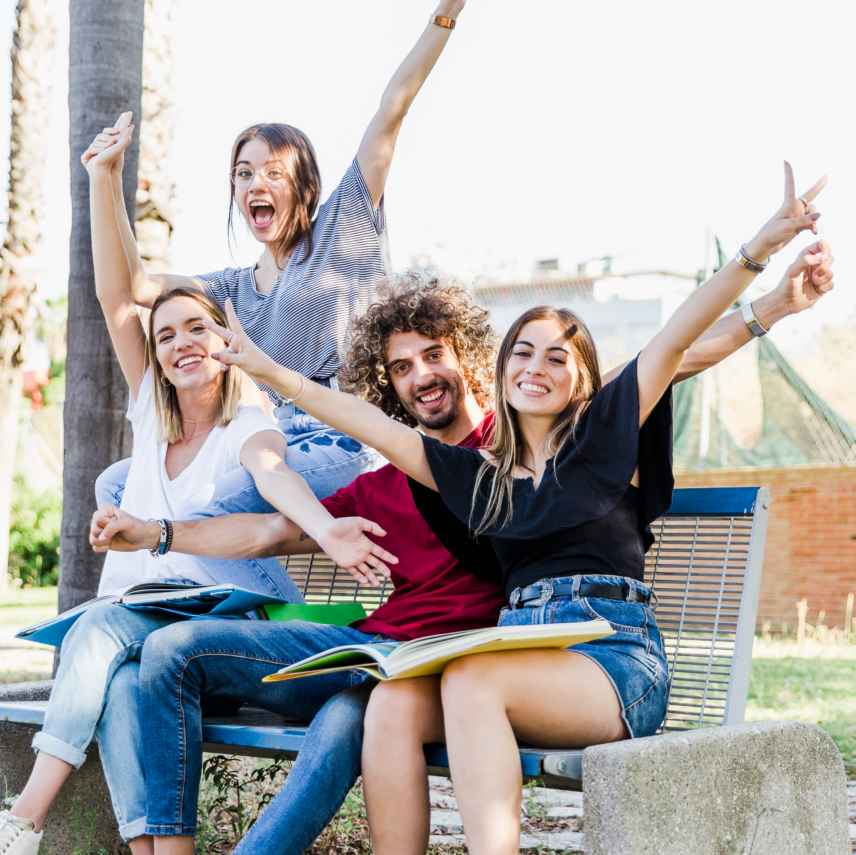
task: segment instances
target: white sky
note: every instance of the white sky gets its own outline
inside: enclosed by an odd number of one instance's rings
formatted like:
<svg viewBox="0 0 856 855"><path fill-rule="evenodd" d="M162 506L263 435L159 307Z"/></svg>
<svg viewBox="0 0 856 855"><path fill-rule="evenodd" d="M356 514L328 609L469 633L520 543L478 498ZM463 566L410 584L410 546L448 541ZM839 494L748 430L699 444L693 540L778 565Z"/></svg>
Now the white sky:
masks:
<svg viewBox="0 0 856 855"><path fill-rule="evenodd" d="M835 251L838 289L797 328L801 337L823 325L852 320L856 298L854 248L856 233L856 50L856 4L851 0L727 0L703 4L666 0L576 3L541 0L470 0L445 53L405 121L386 193L394 263L399 268L437 245L486 260L556 257L574 261L611 253L624 268L666 268L693 272L704 265L706 229L713 227L731 253L754 233L781 203L783 157L793 163L799 193L825 172L831 182L819 199L821 230ZM251 240L242 240L232 260L226 241L228 155L235 134L257 121L284 121L301 127L313 140L320 158L325 195L333 189L355 152L389 77L416 39L433 7L430 0L311 0L178 0L173 82L178 121L171 155L177 214L171 261L176 272L197 273L252 261L259 251ZM68 225L67 3L58 16L44 240L46 270L41 290L47 297L64 291L68 280ZM778 257L760 283L771 287L808 236ZM11 43L14 0L0 0L0 29ZM0 120L0 159L8 145L8 115ZM9 91L7 62L0 67L0 91Z"/></svg>

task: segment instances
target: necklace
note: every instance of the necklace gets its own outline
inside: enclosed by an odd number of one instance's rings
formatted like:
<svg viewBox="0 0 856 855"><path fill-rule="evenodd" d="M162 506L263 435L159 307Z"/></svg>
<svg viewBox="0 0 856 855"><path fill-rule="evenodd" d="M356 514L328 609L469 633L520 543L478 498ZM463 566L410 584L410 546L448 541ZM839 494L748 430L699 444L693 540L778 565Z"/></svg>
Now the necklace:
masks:
<svg viewBox="0 0 856 855"><path fill-rule="evenodd" d="M206 423L218 417L216 415L207 419L198 421L192 421L187 419L183 419L183 424L197 424Z"/></svg>
<svg viewBox="0 0 856 855"><path fill-rule="evenodd" d="M203 431L193 435L192 437L184 437L185 442L189 443L196 439L200 437L205 436L213 431L214 427L207 429L207 431Z"/></svg>
<svg viewBox="0 0 856 855"><path fill-rule="evenodd" d="M274 270L271 269L267 262L265 253L263 253L259 260L258 264L262 264L265 268L269 272L277 279L281 274L284 267L282 268L275 264L276 269Z"/></svg>

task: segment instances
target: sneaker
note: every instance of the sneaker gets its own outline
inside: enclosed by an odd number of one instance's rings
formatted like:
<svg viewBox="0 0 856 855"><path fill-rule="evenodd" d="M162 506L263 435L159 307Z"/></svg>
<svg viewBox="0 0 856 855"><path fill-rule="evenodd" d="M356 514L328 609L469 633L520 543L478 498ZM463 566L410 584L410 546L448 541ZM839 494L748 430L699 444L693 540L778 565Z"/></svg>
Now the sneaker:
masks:
<svg viewBox="0 0 856 855"><path fill-rule="evenodd" d="M38 855L43 832L35 833L33 821L15 816L7 810L0 811L0 855Z"/></svg>

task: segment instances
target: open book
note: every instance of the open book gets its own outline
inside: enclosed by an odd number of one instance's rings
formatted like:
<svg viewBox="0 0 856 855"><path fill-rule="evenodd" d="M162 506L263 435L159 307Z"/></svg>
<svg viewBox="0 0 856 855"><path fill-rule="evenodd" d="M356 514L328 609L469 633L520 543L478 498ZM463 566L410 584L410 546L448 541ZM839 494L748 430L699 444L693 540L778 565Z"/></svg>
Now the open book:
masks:
<svg viewBox="0 0 856 855"><path fill-rule="evenodd" d="M284 680L354 669L361 670L381 681L441 673L450 661L469 654L524 649L550 648L561 649L575 644L606 637L614 633L609 623L603 619L576 623L497 627L431 636L406 642L393 642L340 646L309 657L264 678L265 682Z"/></svg>
<svg viewBox="0 0 856 855"><path fill-rule="evenodd" d="M204 614L219 615L239 615L256 609L267 604L284 604L282 599L245 590L230 584L203 586L193 583L171 582L151 582L133 586L120 596L111 595L94 598L54 617L24 629L15 636L59 647L70 628L79 617L91 608L102 603L117 603L129 608L172 613L187 617Z"/></svg>

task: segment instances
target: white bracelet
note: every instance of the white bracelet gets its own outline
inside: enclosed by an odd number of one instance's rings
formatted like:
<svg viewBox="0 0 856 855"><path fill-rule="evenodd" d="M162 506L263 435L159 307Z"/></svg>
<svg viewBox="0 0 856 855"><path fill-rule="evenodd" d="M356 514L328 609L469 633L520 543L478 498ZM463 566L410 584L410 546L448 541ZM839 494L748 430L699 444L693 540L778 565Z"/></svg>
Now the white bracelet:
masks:
<svg viewBox="0 0 856 855"><path fill-rule="evenodd" d="M306 382L305 377L301 376L301 389L297 396L290 398L285 398L283 404L290 405L297 401L301 396L304 392L306 387Z"/></svg>
<svg viewBox="0 0 856 855"><path fill-rule="evenodd" d="M743 318L753 335L760 338L770 332L762 326L755 316L751 302L742 306L742 314Z"/></svg>

